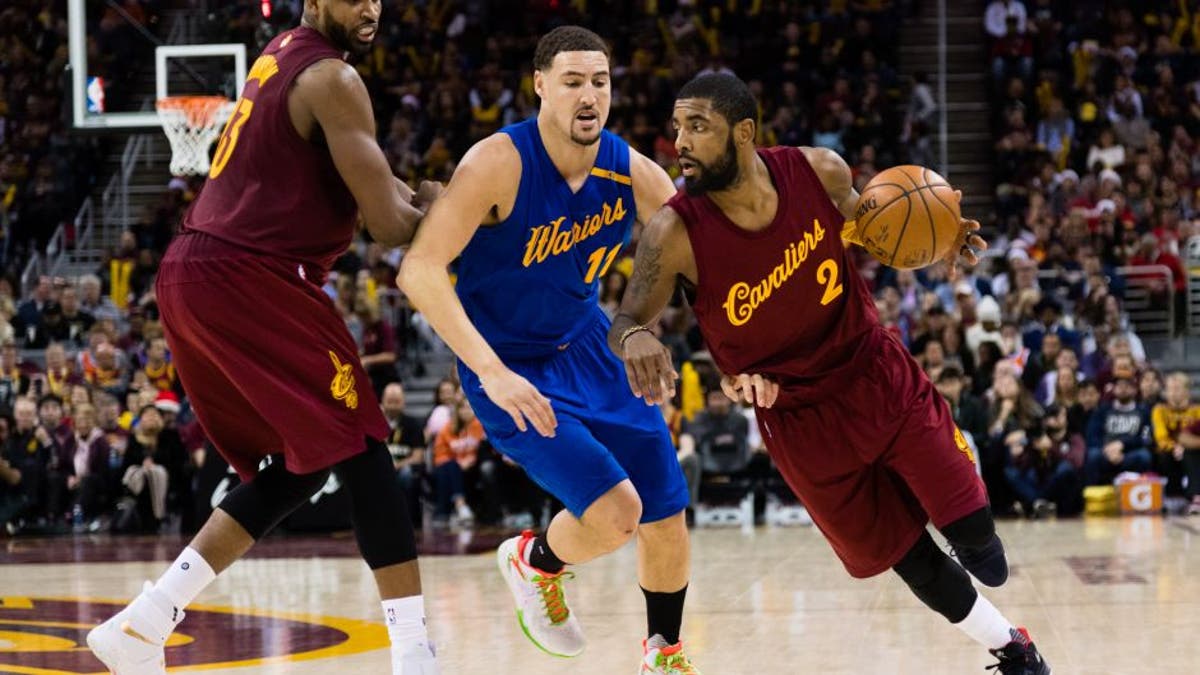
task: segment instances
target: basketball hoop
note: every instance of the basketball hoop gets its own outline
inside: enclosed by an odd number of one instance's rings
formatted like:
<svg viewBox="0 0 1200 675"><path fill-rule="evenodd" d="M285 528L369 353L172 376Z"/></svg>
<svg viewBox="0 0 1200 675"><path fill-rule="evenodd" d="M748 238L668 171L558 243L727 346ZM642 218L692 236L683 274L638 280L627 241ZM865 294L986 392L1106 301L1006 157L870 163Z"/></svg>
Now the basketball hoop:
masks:
<svg viewBox="0 0 1200 675"><path fill-rule="evenodd" d="M172 151L170 170L173 175L206 175L209 170L209 148L220 133L224 124L234 109L235 103L222 96L176 96L159 99L156 106L159 119L169 140Z"/></svg>

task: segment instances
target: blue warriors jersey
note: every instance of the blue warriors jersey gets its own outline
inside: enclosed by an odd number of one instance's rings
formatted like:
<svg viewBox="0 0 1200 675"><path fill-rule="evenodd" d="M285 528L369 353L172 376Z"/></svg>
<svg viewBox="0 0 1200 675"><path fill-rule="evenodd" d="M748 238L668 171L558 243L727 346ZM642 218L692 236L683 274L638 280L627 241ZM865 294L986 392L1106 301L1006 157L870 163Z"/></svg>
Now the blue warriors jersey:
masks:
<svg viewBox="0 0 1200 675"><path fill-rule="evenodd" d="M471 321L501 358L534 358L550 354L585 333L602 314L598 308L598 291L601 280L631 236L636 210L630 174L630 151L627 143L607 131L602 131L598 156L589 176L580 189L574 193L551 160L541 140L535 117L503 128L521 155L522 167L518 192L511 214L496 226L481 226L458 260L457 293Z"/></svg>

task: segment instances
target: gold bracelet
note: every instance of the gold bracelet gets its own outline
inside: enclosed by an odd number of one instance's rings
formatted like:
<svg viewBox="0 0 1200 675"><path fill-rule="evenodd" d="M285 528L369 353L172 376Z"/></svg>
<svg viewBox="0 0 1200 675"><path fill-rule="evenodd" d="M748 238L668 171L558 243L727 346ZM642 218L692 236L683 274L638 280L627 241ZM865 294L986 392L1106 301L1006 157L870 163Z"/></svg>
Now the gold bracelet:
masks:
<svg viewBox="0 0 1200 675"><path fill-rule="evenodd" d="M648 333L651 329L644 325L634 325L623 332L620 337L619 344L623 348L626 341L629 337L638 332L647 331Z"/></svg>

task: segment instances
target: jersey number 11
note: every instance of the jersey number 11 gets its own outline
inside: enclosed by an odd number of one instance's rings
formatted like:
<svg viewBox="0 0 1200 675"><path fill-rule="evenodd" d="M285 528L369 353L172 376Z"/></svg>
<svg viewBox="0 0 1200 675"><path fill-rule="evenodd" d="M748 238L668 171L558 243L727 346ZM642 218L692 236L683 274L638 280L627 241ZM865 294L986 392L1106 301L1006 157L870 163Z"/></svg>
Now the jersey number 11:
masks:
<svg viewBox="0 0 1200 675"><path fill-rule="evenodd" d="M589 268L584 278L585 283L590 285L599 277L604 276L616 258L622 248L622 244L618 244L610 249L606 247L600 247L589 256L588 260L589 264Z"/></svg>

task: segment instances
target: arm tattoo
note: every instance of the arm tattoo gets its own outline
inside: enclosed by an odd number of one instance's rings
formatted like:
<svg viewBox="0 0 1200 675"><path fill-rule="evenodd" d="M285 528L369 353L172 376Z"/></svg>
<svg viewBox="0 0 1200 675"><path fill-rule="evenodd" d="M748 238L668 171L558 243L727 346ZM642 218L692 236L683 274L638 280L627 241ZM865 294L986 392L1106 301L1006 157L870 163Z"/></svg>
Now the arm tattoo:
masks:
<svg viewBox="0 0 1200 675"><path fill-rule="evenodd" d="M636 259L629 291L635 300L641 301L646 297L657 282L661 274L661 268L662 246L642 246Z"/></svg>

